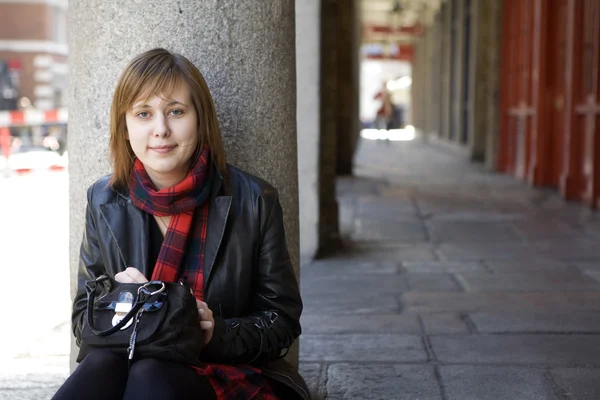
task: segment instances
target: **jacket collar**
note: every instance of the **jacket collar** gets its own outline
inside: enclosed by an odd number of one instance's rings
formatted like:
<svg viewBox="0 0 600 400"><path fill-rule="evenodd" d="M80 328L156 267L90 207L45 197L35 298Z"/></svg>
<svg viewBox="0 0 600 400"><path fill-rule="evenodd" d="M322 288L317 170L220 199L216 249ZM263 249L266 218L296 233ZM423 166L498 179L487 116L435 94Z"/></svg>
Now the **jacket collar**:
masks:
<svg viewBox="0 0 600 400"><path fill-rule="evenodd" d="M136 267L148 277L150 267L147 258L149 243L149 226L152 216L137 208L133 204L127 189L115 189L116 193L122 201L100 205L100 213L108 226L116 243L121 258L126 267ZM215 261L222 242L232 202L232 196L226 194L224 179L218 168L214 168L215 173L208 220L207 235L205 246L205 257L204 282L205 290L209 282Z"/></svg>

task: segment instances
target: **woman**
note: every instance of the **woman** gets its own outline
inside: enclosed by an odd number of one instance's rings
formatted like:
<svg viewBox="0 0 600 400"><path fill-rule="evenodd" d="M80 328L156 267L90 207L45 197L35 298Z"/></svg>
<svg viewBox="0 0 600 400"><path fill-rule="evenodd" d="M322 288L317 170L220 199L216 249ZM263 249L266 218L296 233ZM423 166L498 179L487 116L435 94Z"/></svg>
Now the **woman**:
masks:
<svg viewBox="0 0 600 400"><path fill-rule="evenodd" d="M297 282L286 247L282 211L276 190L269 184L226 163L213 101L202 75L188 59L161 49L154 49L138 56L127 66L117 85L112 103L110 148L114 174L99 180L89 188L85 233L81 248L78 291L74 300L72 320L74 335L80 345L86 299L84 282L107 273L120 283L142 283L162 276L161 272L178 264L178 277L190 285L197 300L199 324L203 330L206 344L200 356L205 365L199 368L152 359L137 359L128 370L126 357L97 349L88 354L55 395L55 399L287 399L310 397L304 381L282 357L301 332L299 321L302 305Z"/></svg>

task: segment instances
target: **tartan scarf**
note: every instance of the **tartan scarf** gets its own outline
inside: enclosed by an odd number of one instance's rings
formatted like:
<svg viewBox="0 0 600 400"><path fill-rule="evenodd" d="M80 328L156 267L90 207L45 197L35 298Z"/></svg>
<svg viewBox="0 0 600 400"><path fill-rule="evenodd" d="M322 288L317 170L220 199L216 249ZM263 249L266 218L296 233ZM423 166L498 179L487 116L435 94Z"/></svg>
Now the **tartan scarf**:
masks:
<svg viewBox="0 0 600 400"><path fill-rule="evenodd" d="M212 181L209 177L208 170L210 155L208 149L204 149L183 180L175 186L160 190L156 189L140 160L136 159L131 173L129 189L131 198L134 206L154 216L172 216L152 274L151 280L162 280L168 282L175 282L183 272L183 278L193 291L196 298L203 299L203 277L204 249L208 216L208 200L212 186Z"/></svg>
<svg viewBox="0 0 600 400"><path fill-rule="evenodd" d="M182 182L172 187L160 190L156 190L141 161L136 159L130 176L129 191L134 206L154 216L172 216L150 280L160 280L168 282L175 282L183 272L183 280L190 286L195 297L204 302L204 287L203 276L205 245L207 232L209 196L212 188L212 180L209 175L208 168L210 156L207 148L201 154ZM202 367L194 367L198 374L207 377L215 393L218 400L251 399L277 400L270 386L260 370L248 365L233 366L216 364L207 364Z"/></svg>

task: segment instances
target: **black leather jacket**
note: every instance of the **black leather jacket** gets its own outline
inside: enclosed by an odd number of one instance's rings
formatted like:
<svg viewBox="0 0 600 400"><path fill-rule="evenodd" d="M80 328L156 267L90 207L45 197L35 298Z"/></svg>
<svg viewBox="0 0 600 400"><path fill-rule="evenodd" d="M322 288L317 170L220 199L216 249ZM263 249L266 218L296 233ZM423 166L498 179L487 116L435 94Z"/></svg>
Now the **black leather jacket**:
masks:
<svg viewBox="0 0 600 400"><path fill-rule="evenodd" d="M202 353L202 358L208 362L229 364L250 363L262 369L266 375L290 387L304 399L310 398L306 384L292 366L282 358L301 332L299 320L303 308L297 280L290 261L286 245L282 211L277 192L270 184L228 165L226 184L217 172L210 204L205 251L204 300L213 312L215 323L213 338ZM72 320L74 334L79 345L86 300L84 282L106 273L112 276L130 266L138 269L148 278L152 267L148 265L149 225L151 216L133 206L128 192L120 192L108 185L109 177L103 177L88 189L85 231L81 247L77 294L74 298Z"/></svg>

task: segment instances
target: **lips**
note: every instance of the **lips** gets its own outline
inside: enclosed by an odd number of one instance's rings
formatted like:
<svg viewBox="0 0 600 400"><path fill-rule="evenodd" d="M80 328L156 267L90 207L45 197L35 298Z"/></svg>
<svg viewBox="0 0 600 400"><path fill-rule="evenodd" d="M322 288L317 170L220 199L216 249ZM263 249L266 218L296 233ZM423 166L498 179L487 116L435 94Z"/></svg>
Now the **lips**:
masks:
<svg viewBox="0 0 600 400"><path fill-rule="evenodd" d="M160 146L156 146L150 147L150 149L156 152L161 154L165 154L169 152L175 148L177 146L173 145L162 145Z"/></svg>

